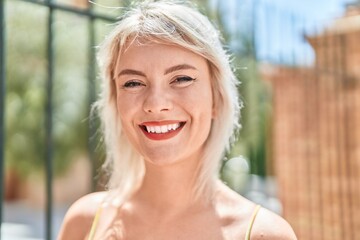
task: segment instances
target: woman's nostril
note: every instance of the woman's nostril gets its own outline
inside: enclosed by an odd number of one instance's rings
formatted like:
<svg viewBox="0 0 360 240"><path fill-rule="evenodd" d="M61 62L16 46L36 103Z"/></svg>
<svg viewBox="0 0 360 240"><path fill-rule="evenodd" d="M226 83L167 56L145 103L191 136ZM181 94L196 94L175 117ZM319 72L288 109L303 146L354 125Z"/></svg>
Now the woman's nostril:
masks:
<svg viewBox="0 0 360 240"><path fill-rule="evenodd" d="M152 97L148 97L144 103L144 111L150 113L154 113L170 111L173 107L173 105L169 98L168 98L164 96L150 96Z"/></svg>

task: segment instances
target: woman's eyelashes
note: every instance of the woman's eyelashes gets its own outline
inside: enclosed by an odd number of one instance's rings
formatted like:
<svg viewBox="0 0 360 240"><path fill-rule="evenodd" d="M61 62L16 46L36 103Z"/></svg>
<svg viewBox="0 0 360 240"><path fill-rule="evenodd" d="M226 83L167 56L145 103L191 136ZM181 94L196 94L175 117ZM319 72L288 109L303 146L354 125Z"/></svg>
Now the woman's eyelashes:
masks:
<svg viewBox="0 0 360 240"><path fill-rule="evenodd" d="M196 78L194 78L187 76L176 76L171 82L170 80L170 85L176 85L174 86L184 87L188 86L195 81L196 81ZM148 85L143 82L138 80L128 80L130 81L126 81L122 86L123 89L133 90L137 89L141 87L145 87Z"/></svg>
<svg viewBox="0 0 360 240"><path fill-rule="evenodd" d="M123 88L128 89L134 88L142 86L144 86L146 85L142 83L142 82L134 80L129 80L131 81L128 81L123 84Z"/></svg>
<svg viewBox="0 0 360 240"><path fill-rule="evenodd" d="M191 84L192 82L196 81L196 78L194 78L187 76L179 76L175 78L171 83L178 85L182 85L186 86Z"/></svg>

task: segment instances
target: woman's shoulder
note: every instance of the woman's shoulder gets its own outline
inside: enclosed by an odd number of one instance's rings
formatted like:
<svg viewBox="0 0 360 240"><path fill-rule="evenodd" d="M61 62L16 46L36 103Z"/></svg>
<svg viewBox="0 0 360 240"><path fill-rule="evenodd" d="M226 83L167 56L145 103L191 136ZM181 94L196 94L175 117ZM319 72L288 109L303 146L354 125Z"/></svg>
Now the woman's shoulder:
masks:
<svg viewBox="0 0 360 240"><path fill-rule="evenodd" d="M251 236L251 240L262 239L267 239L272 240L270 239L285 240L297 240L296 236L291 226L285 219L278 215L270 211L265 208L261 207L257 214L252 227Z"/></svg>
<svg viewBox="0 0 360 240"><path fill-rule="evenodd" d="M72 216L88 218L89 217L93 217L96 213L101 204L103 203L106 196L107 196L107 192L103 191L101 192L96 192L88 194L80 198L73 203L70 207L66 215L66 217L70 217Z"/></svg>
<svg viewBox="0 0 360 240"><path fill-rule="evenodd" d="M94 192L96 193L91 193L84 196L79 199L72 204L68 210L64 218L62 226L60 230L58 239L84 239L87 234L91 228L92 223L95 216L97 212L104 200L106 196L106 192Z"/></svg>
<svg viewBox="0 0 360 240"><path fill-rule="evenodd" d="M250 240L262 239L295 240L297 239L293 230L289 223L285 219L261 206L259 207L254 203L231 190L227 187L224 187L221 195L223 196L222 207L224 215L228 218L230 217L234 219L232 229L237 229L239 230L238 234L241 236L248 231L250 231Z"/></svg>

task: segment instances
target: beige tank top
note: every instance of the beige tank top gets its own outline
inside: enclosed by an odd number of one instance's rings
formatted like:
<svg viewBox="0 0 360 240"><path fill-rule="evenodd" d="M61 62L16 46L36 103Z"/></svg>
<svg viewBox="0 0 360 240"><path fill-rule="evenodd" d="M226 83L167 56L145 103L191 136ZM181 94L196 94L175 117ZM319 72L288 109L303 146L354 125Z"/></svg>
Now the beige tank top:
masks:
<svg viewBox="0 0 360 240"><path fill-rule="evenodd" d="M96 228L98 224L102 211L102 207L99 207L94 218L90 231L89 235L88 240L94 240L94 237L96 232ZM245 239L246 240L250 240L251 231L256 217L261 207L260 205L257 205L254 210L250 219L250 221L246 232Z"/></svg>

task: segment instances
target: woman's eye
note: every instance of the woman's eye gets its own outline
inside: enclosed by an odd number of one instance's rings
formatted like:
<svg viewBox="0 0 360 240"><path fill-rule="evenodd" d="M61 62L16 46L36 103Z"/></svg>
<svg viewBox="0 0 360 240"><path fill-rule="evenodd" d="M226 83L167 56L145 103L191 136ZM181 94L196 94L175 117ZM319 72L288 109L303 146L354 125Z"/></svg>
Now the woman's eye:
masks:
<svg viewBox="0 0 360 240"><path fill-rule="evenodd" d="M142 86L144 86L144 84L140 82L136 81L135 81L131 80L133 81L129 81L125 83L124 82L123 88L134 88Z"/></svg>
<svg viewBox="0 0 360 240"><path fill-rule="evenodd" d="M196 80L197 79L187 76L178 76L180 77L176 77L174 81L172 82L176 84L181 84L188 85L192 82Z"/></svg>

